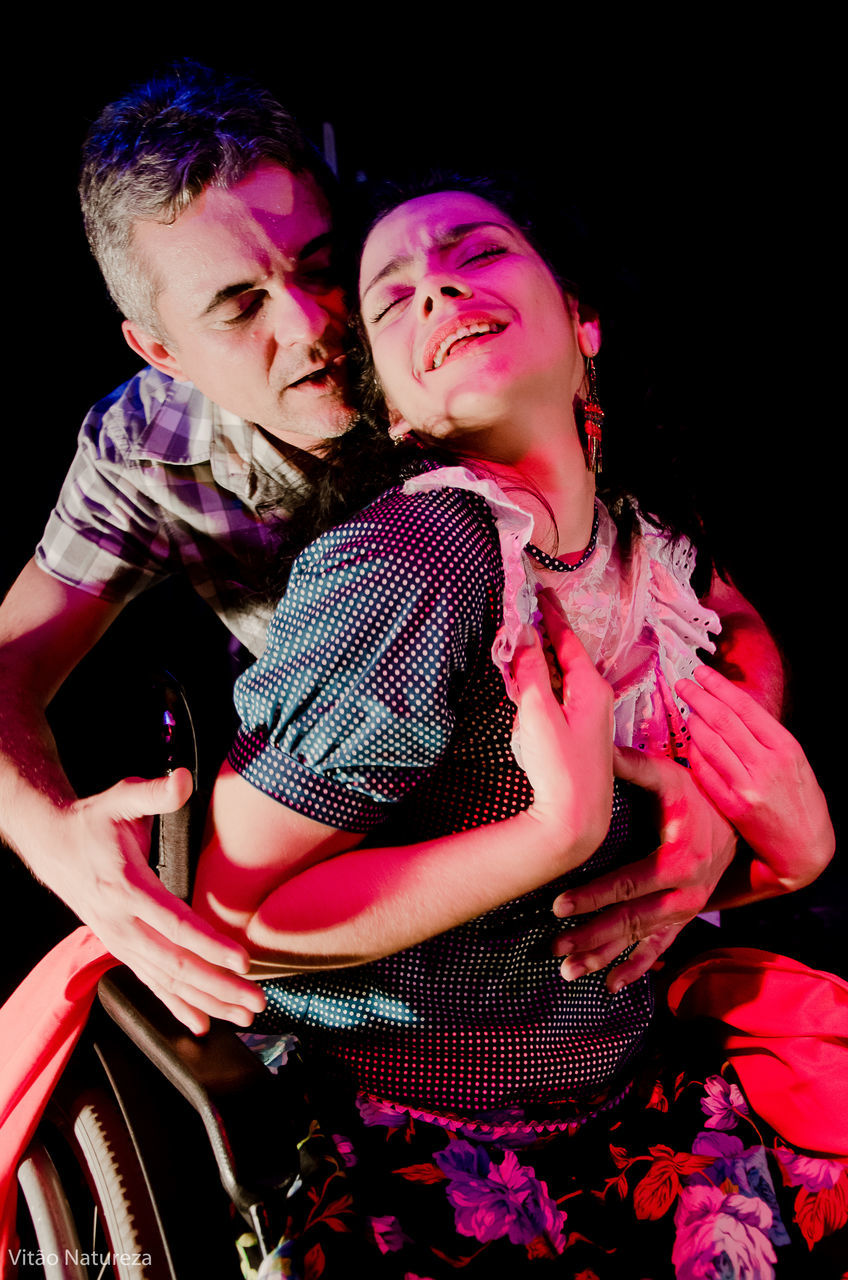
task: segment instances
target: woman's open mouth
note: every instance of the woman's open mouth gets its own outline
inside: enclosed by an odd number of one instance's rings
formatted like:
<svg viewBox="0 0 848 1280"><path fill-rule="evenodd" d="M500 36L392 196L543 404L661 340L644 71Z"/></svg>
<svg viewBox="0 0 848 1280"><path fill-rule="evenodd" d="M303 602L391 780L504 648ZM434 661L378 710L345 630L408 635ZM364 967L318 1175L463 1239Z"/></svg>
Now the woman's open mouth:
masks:
<svg viewBox="0 0 848 1280"><path fill-rule="evenodd" d="M424 369L430 371L437 370L457 351L482 337L500 334L506 327L506 323L482 316L467 316L440 327L430 338L425 349Z"/></svg>

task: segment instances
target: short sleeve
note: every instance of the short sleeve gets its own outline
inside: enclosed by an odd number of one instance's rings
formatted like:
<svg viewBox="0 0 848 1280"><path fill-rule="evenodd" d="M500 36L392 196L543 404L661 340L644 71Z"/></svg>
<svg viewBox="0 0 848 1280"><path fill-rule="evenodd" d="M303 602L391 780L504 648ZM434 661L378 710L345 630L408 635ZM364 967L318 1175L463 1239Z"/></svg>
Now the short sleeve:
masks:
<svg viewBox="0 0 848 1280"><path fill-rule="evenodd" d="M312 818L345 830L366 832L383 820L394 805L436 767L447 749L468 677L489 657L503 580L493 521L479 497L448 489L433 493L410 495L394 489L347 524L323 536L299 557L269 630L265 655L237 682L236 704L242 723L229 758L235 770L265 793Z"/></svg>
<svg viewBox="0 0 848 1280"><path fill-rule="evenodd" d="M120 388L90 411L80 431L77 450L35 556L40 567L62 581L109 600L128 600L169 571L170 546L161 507L144 492L143 463L132 455L124 419L145 412L134 390L137 380Z"/></svg>

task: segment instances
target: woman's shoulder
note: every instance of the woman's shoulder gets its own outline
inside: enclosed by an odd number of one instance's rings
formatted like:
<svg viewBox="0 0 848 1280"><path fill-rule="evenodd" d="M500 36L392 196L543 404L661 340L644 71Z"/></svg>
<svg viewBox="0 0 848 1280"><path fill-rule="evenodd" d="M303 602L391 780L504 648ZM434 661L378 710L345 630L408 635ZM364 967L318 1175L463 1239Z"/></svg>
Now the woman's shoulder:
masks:
<svg viewBox="0 0 848 1280"><path fill-rule="evenodd" d="M391 556L405 562L440 559L450 562L451 566L481 557L497 558L498 544L496 527L488 503L479 495L459 486L421 483L426 477L438 475L439 468L425 468L402 479L356 513L323 534L297 557L295 569L346 553L361 555L370 553L382 557Z"/></svg>
<svg viewBox="0 0 848 1280"><path fill-rule="evenodd" d="M490 615L503 590L503 570L496 525L485 502L475 495L452 487L410 492L401 481L323 535L303 550L292 565L284 596L290 608L303 601L332 608L340 595L355 592L364 598L394 601L399 610L412 601L429 601L429 609L445 609L449 615L480 619Z"/></svg>

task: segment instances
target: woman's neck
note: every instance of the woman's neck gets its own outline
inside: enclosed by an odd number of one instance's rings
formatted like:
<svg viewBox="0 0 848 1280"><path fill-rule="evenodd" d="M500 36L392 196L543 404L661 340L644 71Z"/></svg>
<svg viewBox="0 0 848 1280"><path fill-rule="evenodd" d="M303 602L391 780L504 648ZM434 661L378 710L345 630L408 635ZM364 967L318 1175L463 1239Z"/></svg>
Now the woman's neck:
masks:
<svg viewBox="0 0 848 1280"><path fill-rule="evenodd" d="M488 457L471 458L472 463L477 460L494 476L503 490L534 519L533 542L548 554L567 560L576 560L582 555L590 539L594 513L595 489L594 476L587 470L583 450L576 432L558 441L557 448L530 448L505 460Z"/></svg>

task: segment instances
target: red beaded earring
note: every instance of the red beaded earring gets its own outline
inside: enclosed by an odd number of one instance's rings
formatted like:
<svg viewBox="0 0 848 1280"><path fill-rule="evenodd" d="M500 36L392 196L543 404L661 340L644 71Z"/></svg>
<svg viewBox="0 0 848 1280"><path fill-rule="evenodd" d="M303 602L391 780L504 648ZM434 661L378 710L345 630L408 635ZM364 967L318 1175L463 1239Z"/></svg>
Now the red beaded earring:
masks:
<svg viewBox="0 0 848 1280"><path fill-rule="evenodd" d="M588 393L583 405L584 425L587 436L586 464L588 470L597 475L602 471L602 429L605 416L597 397L596 375L593 358L586 357L586 370L588 382Z"/></svg>

